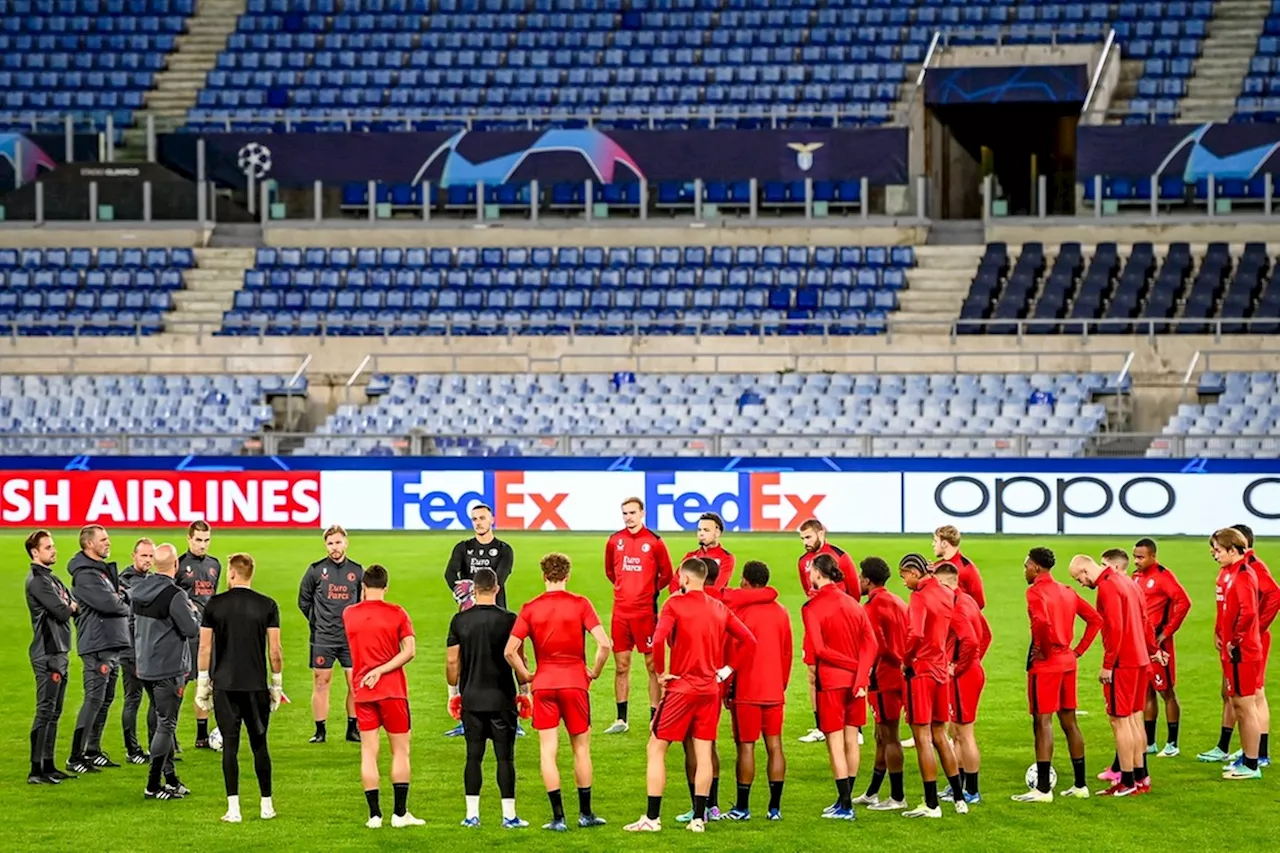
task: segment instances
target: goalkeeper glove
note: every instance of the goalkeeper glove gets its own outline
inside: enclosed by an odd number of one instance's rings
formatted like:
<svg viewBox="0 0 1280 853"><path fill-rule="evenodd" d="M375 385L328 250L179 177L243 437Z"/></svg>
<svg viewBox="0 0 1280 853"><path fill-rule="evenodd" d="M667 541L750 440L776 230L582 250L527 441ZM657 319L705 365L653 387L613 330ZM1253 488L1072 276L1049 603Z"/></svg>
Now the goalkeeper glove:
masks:
<svg viewBox="0 0 1280 853"><path fill-rule="evenodd" d="M451 717L457 721L461 721L462 711L462 698L457 687L451 685L449 688L449 696L448 709Z"/></svg>
<svg viewBox="0 0 1280 853"><path fill-rule="evenodd" d="M279 707L283 698L282 673L272 673L269 690L270 698L270 711L275 712Z"/></svg>
<svg viewBox="0 0 1280 853"><path fill-rule="evenodd" d="M212 687L208 671L202 671L198 673L197 688L195 698L195 704L200 710L208 712L212 710Z"/></svg>
<svg viewBox="0 0 1280 853"><path fill-rule="evenodd" d="M516 697L516 707L520 718L525 719L531 718L533 713L533 704L530 696L526 694L521 694Z"/></svg>

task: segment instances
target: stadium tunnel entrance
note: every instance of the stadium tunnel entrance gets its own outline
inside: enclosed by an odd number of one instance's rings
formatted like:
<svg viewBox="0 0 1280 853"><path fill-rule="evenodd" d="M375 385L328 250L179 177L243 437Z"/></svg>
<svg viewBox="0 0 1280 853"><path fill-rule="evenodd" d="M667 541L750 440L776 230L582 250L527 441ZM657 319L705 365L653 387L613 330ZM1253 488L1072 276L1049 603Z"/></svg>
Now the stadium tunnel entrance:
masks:
<svg viewBox="0 0 1280 853"><path fill-rule="evenodd" d="M1076 130L1081 104L1068 102L1040 103L1020 102L928 105L925 126L925 163L931 186L929 215L943 219L978 219L982 217L981 185L986 175L993 175L994 215L1037 215L1040 203L1039 176L1045 175L1045 205L1048 215L1073 213L1074 209Z"/></svg>

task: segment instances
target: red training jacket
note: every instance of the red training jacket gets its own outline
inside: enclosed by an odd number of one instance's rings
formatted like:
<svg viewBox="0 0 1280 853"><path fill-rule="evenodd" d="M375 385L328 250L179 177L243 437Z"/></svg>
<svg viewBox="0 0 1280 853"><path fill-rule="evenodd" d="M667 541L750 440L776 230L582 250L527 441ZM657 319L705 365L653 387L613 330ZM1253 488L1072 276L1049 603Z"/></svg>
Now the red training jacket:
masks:
<svg viewBox="0 0 1280 853"><path fill-rule="evenodd" d="M809 578L809 568L814 558L822 554L828 554L835 558L844 576L843 587L847 593L857 600L861 598L861 590L856 565L850 556L844 551L833 545L829 542L825 542L821 548L811 553L806 551L798 560L798 569L802 587L807 597L812 597L815 593Z"/></svg>
<svg viewBox="0 0 1280 853"><path fill-rule="evenodd" d="M727 606L698 589L669 598L663 607L653 639L653 657L658 675L665 673L664 644L671 643L670 672L679 677L666 684L666 689L672 693L717 695L719 691L715 673L722 665L727 640L731 637L736 641L739 654L749 656L756 652L756 638Z"/></svg>
<svg viewBox="0 0 1280 853"><path fill-rule="evenodd" d="M883 587L871 589L865 608L876 636L878 654L871 675L870 689L889 692L902 691L905 686L902 669L905 654L908 623L908 606L900 597Z"/></svg>
<svg viewBox="0 0 1280 853"><path fill-rule="evenodd" d="M956 567L959 580L959 589L972 597L981 609L985 609L986 602L984 589L981 575L976 565L958 550L952 558L942 562L948 562Z"/></svg>
<svg viewBox="0 0 1280 853"><path fill-rule="evenodd" d="M728 587L735 565L735 558L733 554L724 549L722 545L717 545L710 548L700 547L685 554L679 563L673 566L674 573L667 590L673 595L679 590L678 568L686 560L694 557L714 560L720 568L715 581L710 586L722 591Z"/></svg>
<svg viewBox="0 0 1280 853"><path fill-rule="evenodd" d="M727 661L735 670L730 696L733 701L742 704L763 705L784 704L793 664L793 632L788 610L777 601L777 589L767 587L724 590L723 600L757 640L753 654L744 654L734 641Z"/></svg>
<svg viewBox="0 0 1280 853"><path fill-rule="evenodd" d="M904 659L904 668L910 667L915 676L926 675L940 682L946 682L949 678L946 656L947 639L955 606L955 594L940 584L934 576L926 576L912 593L908 605L908 631Z"/></svg>
<svg viewBox="0 0 1280 853"><path fill-rule="evenodd" d="M1101 619L1095 609L1070 588L1055 580L1049 573L1042 573L1028 587L1026 595L1031 632L1031 641L1027 664L1027 671L1064 672L1076 669L1076 660L1087 651L1101 629ZM1074 623L1077 616L1086 622L1085 634L1073 650L1071 645L1074 633Z"/></svg>
<svg viewBox="0 0 1280 853"><path fill-rule="evenodd" d="M631 615L656 612L659 592L671 583L673 572L667 547L659 535L643 526L634 534L624 528L611 536L605 546L604 559L605 574L615 589L614 612Z"/></svg>
<svg viewBox="0 0 1280 853"><path fill-rule="evenodd" d="M1217 612L1215 632L1221 646L1220 657L1224 663L1239 662L1261 662L1263 658L1259 614L1259 596L1256 573L1250 568L1247 556L1220 571L1216 583ZM1228 653L1227 645L1232 645L1234 652Z"/></svg>
<svg viewBox="0 0 1280 853"><path fill-rule="evenodd" d="M863 607L836 584L830 584L821 588L802 607L802 616L805 630L804 657L807 664L815 665L815 685L818 690L850 688L857 690L868 689L871 669L877 654L874 631Z"/></svg>
<svg viewBox="0 0 1280 853"><path fill-rule="evenodd" d="M1143 593L1146 611L1146 619L1156 638L1163 634L1166 639L1165 648L1171 651L1173 638L1188 614L1191 606L1190 598L1174 574L1164 566L1157 564L1146 570L1135 570L1133 578Z"/></svg>
<svg viewBox="0 0 1280 853"><path fill-rule="evenodd" d="M1259 593L1259 619L1260 631L1267 632L1280 612L1280 588L1266 564L1257 557L1252 548L1246 551L1246 559L1250 567L1256 574Z"/></svg>
<svg viewBox="0 0 1280 853"><path fill-rule="evenodd" d="M948 639L948 660L954 664L954 675L959 676L968 671L972 666L980 664L990 646L992 638L990 628L976 600L962 590L957 590L955 594L955 604Z"/></svg>
<svg viewBox="0 0 1280 853"><path fill-rule="evenodd" d="M1102 620L1103 669L1113 670L1118 667L1141 668L1149 665L1151 653L1155 650L1154 635L1144 613L1141 594L1135 582L1108 566L1101 572L1096 585L1096 609Z"/></svg>

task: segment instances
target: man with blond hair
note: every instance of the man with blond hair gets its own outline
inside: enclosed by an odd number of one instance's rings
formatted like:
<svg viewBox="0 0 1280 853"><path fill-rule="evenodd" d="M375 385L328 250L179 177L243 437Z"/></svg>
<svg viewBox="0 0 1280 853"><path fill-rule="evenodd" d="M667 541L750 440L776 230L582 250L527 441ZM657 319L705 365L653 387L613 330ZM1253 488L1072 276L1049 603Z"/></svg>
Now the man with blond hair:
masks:
<svg viewBox="0 0 1280 853"><path fill-rule="evenodd" d="M986 600L981 575L976 565L960 552L961 532L954 525L944 525L935 530L933 540L933 552L940 562L950 563L954 567L958 577L959 589L973 598L981 610L985 608Z"/></svg>
<svg viewBox="0 0 1280 853"><path fill-rule="evenodd" d="M327 555L307 568L299 588L298 606L310 624L310 665L313 673L312 710L315 730L310 743L326 742L333 666L340 665L344 672L347 684L346 710L347 714L346 741L361 743L355 709L352 661L343 623L345 609L361 600L363 567L347 556L348 542L345 529L337 524L325 529L323 537Z"/></svg>

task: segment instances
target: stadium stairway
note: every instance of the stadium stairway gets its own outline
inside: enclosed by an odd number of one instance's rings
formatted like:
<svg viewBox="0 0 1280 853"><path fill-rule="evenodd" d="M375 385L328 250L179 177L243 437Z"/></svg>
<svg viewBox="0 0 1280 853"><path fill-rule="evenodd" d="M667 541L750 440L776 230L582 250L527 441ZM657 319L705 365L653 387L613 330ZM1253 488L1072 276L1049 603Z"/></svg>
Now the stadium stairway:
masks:
<svg viewBox="0 0 1280 853"><path fill-rule="evenodd" d="M1187 94L1180 102L1182 120L1192 122L1227 122L1234 112L1236 99L1240 94L1270 7L1270 0L1218 0L1214 8L1214 18L1210 21L1208 35L1204 42L1202 55L1195 61L1195 72L1188 84Z"/></svg>
<svg viewBox="0 0 1280 853"><path fill-rule="evenodd" d="M981 259L985 247L962 245L926 246L915 246L916 266L910 272L909 286L899 294L900 309L889 316L891 331L909 334L949 334L968 291L976 266Z"/></svg>
<svg viewBox="0 0 1280 853"><path fill-rule="evenodd" d="M137 114L137 126L124 133L125 154L145 155L147 114L154 115L157 132L169 132L181 125L188 109L193 106L210 70L214 68L218 55L226 46L229 35L235 31L238 17L245 12L246 0L198 0L195 13L187 22L187 31L177 37L175 51L169 55L166 68L156 76L154 89L147 94L144 109Z"/></svg>
<svg viewBox="0 0 1280 853"><path fill-rule="evenodd" d="M166 330L176 335L189 336L212 333L221 327L223 313L231 309L236 291L242 286L245 270L254 264L254 249L200 248L195 250L197 268L188 271L184 278L186 288L175 296L175 307L166 317Z"/></svg>

